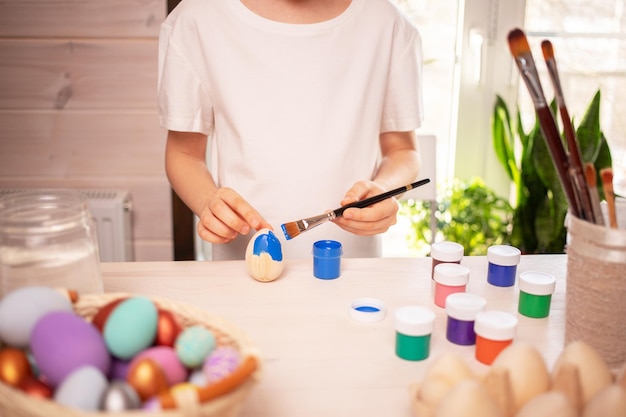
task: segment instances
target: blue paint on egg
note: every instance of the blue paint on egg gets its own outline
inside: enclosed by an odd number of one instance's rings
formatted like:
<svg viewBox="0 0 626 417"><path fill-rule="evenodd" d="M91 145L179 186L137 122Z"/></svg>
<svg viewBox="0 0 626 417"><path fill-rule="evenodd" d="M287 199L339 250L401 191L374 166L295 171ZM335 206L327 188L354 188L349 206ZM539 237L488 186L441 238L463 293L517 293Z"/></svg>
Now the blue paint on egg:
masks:
<svg viewBox="0 0 626 417"><path fill-rule="evenodd" d="M279 240L273 232L268 230L267 233L261 234L257 236L254 242L253 251L253 255L259 256L264 252L269 254L272 260L280 262L283 258L281 244Z"/></svg>

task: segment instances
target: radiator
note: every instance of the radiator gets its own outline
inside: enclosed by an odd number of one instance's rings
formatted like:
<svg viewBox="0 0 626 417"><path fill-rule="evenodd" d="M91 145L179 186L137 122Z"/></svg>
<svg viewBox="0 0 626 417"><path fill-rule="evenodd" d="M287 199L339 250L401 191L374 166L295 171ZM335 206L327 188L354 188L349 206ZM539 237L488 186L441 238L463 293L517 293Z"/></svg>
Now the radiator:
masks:
<svg viewBox="0 0 626 417"><path fill-rule="evenodd" d="M134 261L132 238L132 203L129 192L124 190L113 190L81 189L80 191L87 196L90 206L90 210L94 219L98 241L99 254L101 262ZM28 191L27 189L0 189L0 197L6 194Z"/></svg>

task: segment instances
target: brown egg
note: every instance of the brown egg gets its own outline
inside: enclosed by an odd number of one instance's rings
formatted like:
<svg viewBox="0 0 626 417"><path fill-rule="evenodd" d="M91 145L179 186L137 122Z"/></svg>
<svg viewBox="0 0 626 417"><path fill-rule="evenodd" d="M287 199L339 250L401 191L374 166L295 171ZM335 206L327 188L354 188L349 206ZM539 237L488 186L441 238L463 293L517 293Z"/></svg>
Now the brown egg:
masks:
<svg viewBox="0 0 626 417"><path fill-rule="evenodd" d="M165 373L157 362L149 358L144 358L134 362L128 372L126 380L135 390L143 402L144 401L168 390L169 386Z"/></svg>
<svg viewBox="0 0 626 417"><path fill-rule="evenodd" d="M30 396L34 397L47 399L52 397L53 391L51 387L44 382L31 375L25 378L19 385L18 388Z"/></svg>
<svg viewBox="0 0 626 417"><path fill-rule="evenodd" d="M12 386L16 387L27 377L32 375L31 367L26 354L21 350L13 348L5 348L0 351L0 381Z"/></svg>
<svg viewBox="0 0 626 417"><path fill-rule="evenodd" d="M111 313L120 303L127 298L121 298L112 301L106 304L98 310L98 311L94 316L92 320L92 324L96 326L101 333L102 333L105 324L108 318Z"/></svg>
<svg viewBox="0 0 626 417"><path fill-rule="evenodd" d="M157 345L174 347L175 341L177 337L182 330L182 326L176 316L172 312L163 309L159 309L158 312L157 333L155 343Z"/></svg>

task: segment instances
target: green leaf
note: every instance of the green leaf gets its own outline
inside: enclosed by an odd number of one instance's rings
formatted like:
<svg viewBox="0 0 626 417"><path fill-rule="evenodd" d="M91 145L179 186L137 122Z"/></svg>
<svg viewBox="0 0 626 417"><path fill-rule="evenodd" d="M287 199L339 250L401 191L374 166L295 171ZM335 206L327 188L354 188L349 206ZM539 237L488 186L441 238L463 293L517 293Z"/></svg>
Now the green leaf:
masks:
<svg viewBox="0 0 626 417"><path fill-rule="evenodd" d="M576 130L576 135L581 153L581 159L585 162L592 162L596 160L601 144L600 115L600 90L598 90L594 96L586 111L580 124Z"/></svg>
<svg viewBox="0 0 626 417"><path fill-rule="evenodd" d="M501 96L497 95L492 120L492 135L494 150L498 159L503 167L509 178L513 181L518 175L515 161L514 146L514 137L512 133L510 115L506 104Z"/></svg>

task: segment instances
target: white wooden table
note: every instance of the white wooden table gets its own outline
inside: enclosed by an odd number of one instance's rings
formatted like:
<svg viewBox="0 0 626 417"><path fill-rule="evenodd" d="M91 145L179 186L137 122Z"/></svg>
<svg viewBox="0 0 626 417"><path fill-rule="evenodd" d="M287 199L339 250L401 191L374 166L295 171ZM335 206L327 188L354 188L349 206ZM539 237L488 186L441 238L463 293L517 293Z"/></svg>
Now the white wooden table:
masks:
<svg viewBox="0 0 626 417"><path fill-rule="evenodd" d="M380 258L375 259L342 259L341 277L334 280L319 280L312 275L312 261L287 261L285 271L278 280L268 283L257 282L249 276L244 261L205 262L158 262L106 263L102 265L106 292L123 292L162 297L195 305L226 319L246 332L262 354L263 372L261 380L246 400L241 417L318 417L375 416L412 417L408 387L418 381L437 355L445 351L456 352L478 371L485 371L486 367L474 359L474 346L459 346L448 342L445 336L446 312L433 303L431 289L431 258ZM465 257L462 262L471 269L467 291L481 295L487 300L487 309L507 311L519 317L516 341L528 342L538 347L550 368L564 347L566 255L533 255L522 257L516 273L531 270L553 273L557 281L549 318L542 319L525 318L517 313L518 288L514 287L502 288L491 286L486 281L488 263L485 257ZM412 363L395 356L394 311L405 304L427 306L436 313L435 330L432 336L430 358ZM385 320L374 323L354 322L349 313L351 301L362 296L381 299L388 306Z"/></svg>

